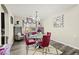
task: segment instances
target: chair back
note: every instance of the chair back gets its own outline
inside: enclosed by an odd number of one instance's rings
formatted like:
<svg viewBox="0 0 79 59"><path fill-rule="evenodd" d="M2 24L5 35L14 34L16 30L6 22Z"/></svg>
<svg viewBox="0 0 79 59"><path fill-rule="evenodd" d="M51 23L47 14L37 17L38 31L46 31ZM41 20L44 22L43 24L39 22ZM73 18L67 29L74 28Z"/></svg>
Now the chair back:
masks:
<svg viewBox="0 0 79 59"><path fill-rule="evenodd" d="M50 36L51 36L51 32L47 32L47 35Z"/></svg>
<svg viewBox="0 0 79 59"><path fill-rule="evenodd" d="M26 35L24 35L24 40L27 46L29 42L28 41L28 37L27 39Z"/></svg>
<svg viewBox="0 0 79 59"><path fill-rule="evenodd" d="M43 37L41 46L44 47L48 47L50 42L50 36L46 35L43 36Z"/></svg>
<svg viewBox="0 0 79 59"><path fill-rule="evenodd" d="M37 32L32 32L32 36L33 35L37 34Z"/></svg>

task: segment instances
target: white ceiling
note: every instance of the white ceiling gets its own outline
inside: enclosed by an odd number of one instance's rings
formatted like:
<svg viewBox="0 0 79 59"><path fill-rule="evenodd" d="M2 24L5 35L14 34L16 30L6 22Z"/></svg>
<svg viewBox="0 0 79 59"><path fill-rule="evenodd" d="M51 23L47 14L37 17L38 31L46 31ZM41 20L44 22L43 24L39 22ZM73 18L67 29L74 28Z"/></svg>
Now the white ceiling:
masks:
<svg viewBox="0 0 79 59"><path fill-rule="evenodd" d="M51 16L53 14L66 10L69 8L70 8L75 5L71 4L8 4L6 5L7 7L8 8L12 11L14 15L19 16L27 16L25 17L30 16L35 16L35 11L38 11L38 16L43 19L44 19L48 16Z"/></svg>

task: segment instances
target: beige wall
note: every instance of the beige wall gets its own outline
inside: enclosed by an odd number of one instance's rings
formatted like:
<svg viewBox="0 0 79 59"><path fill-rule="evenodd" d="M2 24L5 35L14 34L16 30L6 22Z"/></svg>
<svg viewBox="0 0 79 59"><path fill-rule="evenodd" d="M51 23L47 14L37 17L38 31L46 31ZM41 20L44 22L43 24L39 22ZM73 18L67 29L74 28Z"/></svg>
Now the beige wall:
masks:
<svg viewBox="0 0 79 59"><path fill-rule="evenodd" d="M15 23L11 24L11 21L10 16L12 16L13 18L14 19L14 16L12 12L10 11L12 10L6 9L8 10L8 14L9 18L8 17L9 21L8 19L9 29L9 38L8 43L12 45L14 40L13 37L14 39L13 34L14 36L13 30L14 24ZM15 21L13 19L13 22Z"/></svg>
<svg viewBox="0 0 79 59"><path fill-rule="evenodd" d="M66 45L79 49L79 25L78 27L79 23L79 5L77 5L73 7L69 9L68 9L63 12L56 14L57 15L52 14L52 16L48 18L48 19L43 22L44 28L45 28L45 32L50 31L52 33L52 37L51 38L56 41L60 42ZM53 23L55 19L56 15L57 16L64 14L64 28L55 28L53 27Z"/></svg>

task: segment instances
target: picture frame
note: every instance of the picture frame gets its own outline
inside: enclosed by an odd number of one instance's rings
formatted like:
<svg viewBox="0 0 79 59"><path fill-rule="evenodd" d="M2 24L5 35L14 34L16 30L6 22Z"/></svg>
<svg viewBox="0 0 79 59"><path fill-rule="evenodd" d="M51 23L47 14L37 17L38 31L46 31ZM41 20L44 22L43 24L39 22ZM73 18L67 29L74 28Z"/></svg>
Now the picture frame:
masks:
<svg viewBox="0 0 79 59"><path fill-rule="evenodd" d="M12 25L13 23L13 17L12 16L10 17L11 23Z"/></svg>

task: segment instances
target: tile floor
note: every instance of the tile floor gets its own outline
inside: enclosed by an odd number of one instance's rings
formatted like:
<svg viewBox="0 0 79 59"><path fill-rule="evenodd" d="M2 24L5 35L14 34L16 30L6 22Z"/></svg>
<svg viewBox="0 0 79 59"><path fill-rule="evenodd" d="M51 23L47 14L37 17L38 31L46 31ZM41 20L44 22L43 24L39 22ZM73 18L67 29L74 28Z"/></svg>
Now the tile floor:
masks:
<svg viewBox="0 0 79 59"><path fill-rule="evenodd" d="M52 40L50 43L52 47L53 46L52 49L54 49L54 50L50 50L54 52L51 54L49 53L49 55L56 55L55 48L57 48L61 52L59 53L60 55L79 55L79 50L76 49L65 45L58 42L56 42ZM25 43L23 41L16 41L13 45L12 49L11 49L11 55L26 55L26 46ZM32 52L34 52L34 50L31 51L31 50L29 50L29 54L31 54L32 55ZM38 55L38 54L41 55L41 53L36 52L36 55ZM54 47L56 47L54 48Z"/></svg>
<svg viewBox="0 0 79 59"><path fill-rule="evenodd" d="M79 50L71 47L69 46L67 46L58 42L52 40L51 42L51 46L52 45L56 48L63 52L61 55L79 55Z"/></svg>

